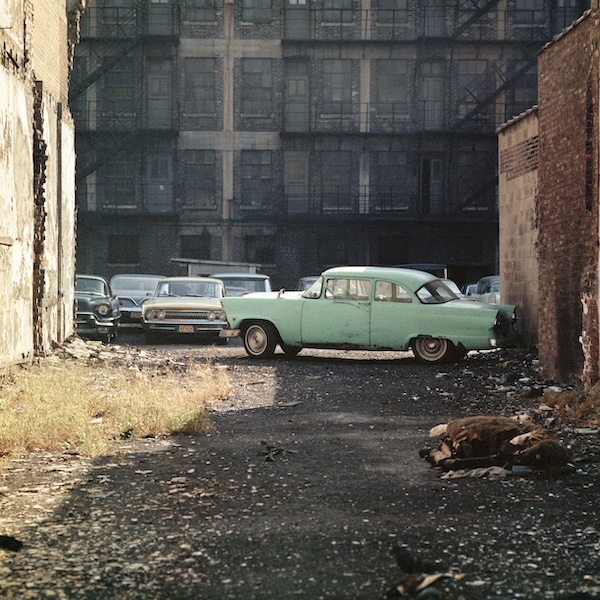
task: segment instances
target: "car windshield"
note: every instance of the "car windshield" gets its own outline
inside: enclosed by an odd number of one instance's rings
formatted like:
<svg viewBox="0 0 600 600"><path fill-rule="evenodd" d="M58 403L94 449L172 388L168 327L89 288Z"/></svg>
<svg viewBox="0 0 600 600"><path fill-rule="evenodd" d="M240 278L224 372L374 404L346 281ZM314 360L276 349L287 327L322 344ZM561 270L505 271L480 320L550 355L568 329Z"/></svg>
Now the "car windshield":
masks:
<svg viewBox="0 0 600 600"><path fill-rule="evenodd" d="M153 292L161 278L159 277L154 278L118 276L113 278L111 281L112 289L119 290L140 291L145 292Z"/></svg>
<svg viewBox="0 0 600 600"><path fill-rule="evenodd" d="M216 282L172 281L161 281L156 290L156 296L163 296L186 297L205 297L220 298L223 296L222 291L222 286Z"/></svg>
<svg viewBox="0 0 600 600"><path fill-rule="evenodd" d="M226 285L228 295L233 296L241 295L250 292L262 292L266 291L265 280L261 279L247 278L249 279L241 278L220 278Z"/></svg>
<svg viewBox="0 0 600 600"><path fill-rule="evenodd" d="M416 294L422 303L427 304L442 304L459 298L442 280L435 280L426 284L417 290Z"/></svg>
<svg viewBox="0 0 600 600"><path fill-rule="evenodd" d="M75 290L76 292L93 294L98 295L106 296L108 293L104 282L101 280L89 278L85 278L78 277L76 280L76 286Z"/></svg>
<svg viewBox="0 0 600 600"><path fill-rule="evenodd" d="M319 277L307 290L302 293L302 297L307 298L315 299L320 297L322 289L323 282L323 278Z"/></svg>

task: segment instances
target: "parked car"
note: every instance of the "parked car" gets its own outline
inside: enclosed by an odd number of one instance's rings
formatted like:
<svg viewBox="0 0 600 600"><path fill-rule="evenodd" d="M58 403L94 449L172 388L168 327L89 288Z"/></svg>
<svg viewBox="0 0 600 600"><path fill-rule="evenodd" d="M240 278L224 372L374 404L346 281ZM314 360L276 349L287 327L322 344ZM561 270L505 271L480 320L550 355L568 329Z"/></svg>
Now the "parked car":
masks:
<svg viewBox="0 0 600 600"><path fill-rule="evenodd" d="M476 296L481 296L482 294L490 292L493 284L500 284L500 275L489 275L479 279L477 283L477 287L475 293Z"/></svg>
<svg viewBox="0 0 600 600"><path fill-rule="evenodd" d="M272 292L269 276L261 274L249 273L217 273L210 276L213 278L219 279L225 283L227 296L240 296L252 292Z"/></svg>
<svg viewBox="0 0 600 600"><path fill-rule="evenodd" d="M161 275L141 274L119 274L112 277L109 283L112 290L118 297L120 310L122 316L121 323L134 324L141 324L142 304L152 296L159 281L165 277Z"/></svg>
<svg viewBox="0 0 600 600"><path fill-rule="evenodd" d="M402 351L411 348L419 362L432 363L461 358L467 351L517 345L518 337L515 329L516 311L515 306L491 305L460 299L443 281L431 274L413 269L366 267L337 267L324 272L317 283L305 292L281 292L236 298L227 296L222 303L230 329L221 333L225 338L241 335L247 354L256 357L270 357L278 344L287 355L295 355L303 348L328 348Z"/></svg>
<svg viewBox="0 0 600 600"><path fill-rule="evenodd" d="M304 291L310 288L319 278L319 276L306 276L300 278L297 285L296 290Z"/></svg>
<svg viewBox="0 0 600 600"><path fill-rule="evenodd" d="M195 335L211 339L216 343L226 343L227 340L219 337L219 331L227 326L221 306L221 301L225 293L225 286L221 280L203 277L172 277L159 280L153 296L142 304L142 325L146 342L150 343L169 335Z"/></svg>
<svg viewBox="0 0 600 600"><path fill-rule="evenodd" d="M463 291L464 295L467 297L471 297L475 295L476 293L477 288L477 284L475 283L473 284L468 284L464 286Z"/></svg>
<svg viewBox="0 0 600 600"><path fill-rule="evenodd" d="M99 339L105 343L109 343L116 338L121 318L118 300L106 279L98 276L88 275L77 275L76 278L74 295L75 299L75 330L77 334L92 339Z"/></svg>
<svg viewBox="0 0 600 600"><path fill-rule="evenodd" d="M500 304L500 281L492 281L486 291L478 296L477 299L481 302L493 304Z"/></svg>

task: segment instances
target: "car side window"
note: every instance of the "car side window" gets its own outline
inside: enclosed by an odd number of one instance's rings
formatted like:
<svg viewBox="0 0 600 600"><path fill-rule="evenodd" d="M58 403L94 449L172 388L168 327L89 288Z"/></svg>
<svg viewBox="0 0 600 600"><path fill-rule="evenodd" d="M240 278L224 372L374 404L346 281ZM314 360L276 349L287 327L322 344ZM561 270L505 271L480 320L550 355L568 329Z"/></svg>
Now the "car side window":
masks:
<svg viewBox="0 0 600 600"><path fill-rule="evenodd" d="M380 302L391 302L410 303L412 302L412 298L404 288L398 284L394 284L390 282L382 281L377 281L375 285L375 301Z"/></svg>
<svg viewBox="0 0 600 600"><path fill-rule="evenodd" d="M370 297L371 285L371 281L366 279L342 279L328 279L325 292L325 298L338 300L368 301Z"/></svg>

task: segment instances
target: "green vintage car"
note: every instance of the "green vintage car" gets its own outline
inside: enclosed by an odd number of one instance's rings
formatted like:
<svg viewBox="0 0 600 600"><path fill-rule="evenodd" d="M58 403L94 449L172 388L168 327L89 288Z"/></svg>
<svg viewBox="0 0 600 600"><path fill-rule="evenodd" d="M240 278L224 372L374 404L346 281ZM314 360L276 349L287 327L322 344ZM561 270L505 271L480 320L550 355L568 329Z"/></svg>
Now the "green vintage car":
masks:
<svg viewBox="0 0 600 600"><path fill-rule="evenodd" d="M259 293L241 297L224 298L221 303L230 327L219 334L224 337L242 336L245 349L250 356L263 358L272 356L278 344L287 355L295 356L302 348L319 348L402 351L412 349L417 360L426 364L459 359L469 351L517 345L516 310L514 306L492 305L461 299L441 280L432 274L412 269L368 267L338 267L327 270L306 292L285 292Z"/></svg>

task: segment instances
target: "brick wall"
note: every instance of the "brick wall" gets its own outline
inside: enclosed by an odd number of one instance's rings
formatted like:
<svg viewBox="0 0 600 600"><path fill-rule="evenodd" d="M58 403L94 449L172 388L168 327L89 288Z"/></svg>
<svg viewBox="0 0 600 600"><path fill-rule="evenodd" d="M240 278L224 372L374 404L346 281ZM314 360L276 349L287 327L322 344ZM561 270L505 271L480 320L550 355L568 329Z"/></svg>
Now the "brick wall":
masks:
<svg viewBox="0 0 600 600"><path fill-rule="evenodd" d="M598 249L598 57L596 52L598 40L597 2L593 12L547 45L539 57L539 99L540 157L539 180L540 193L539 212L539 339L540 364L544 373L555 380L591 383L598 379L597 280Z"/></svg>
<svg viewBox="0 0 600 600"><path fill-rule="evenodd" d="M538 212L539 192L538 188L539 136L537 109L532 109L503 128L499 132L499 222L501 297L503 303L516 305L518 309L519 329L524 344L529 347L538 345Z"/></svg>

